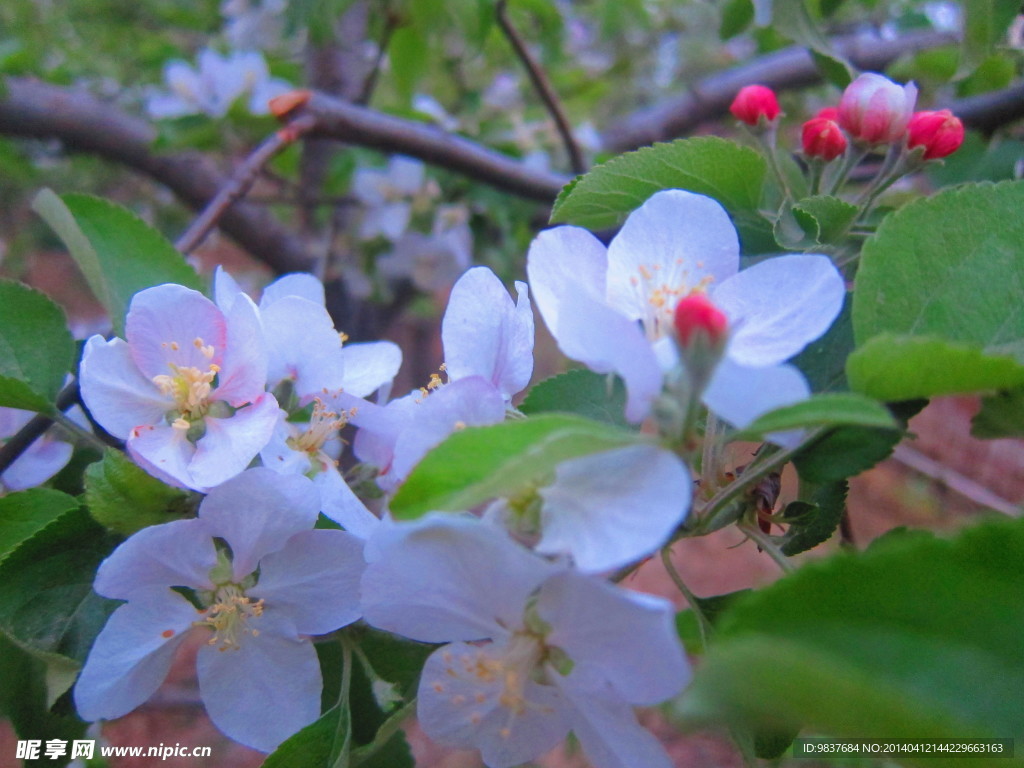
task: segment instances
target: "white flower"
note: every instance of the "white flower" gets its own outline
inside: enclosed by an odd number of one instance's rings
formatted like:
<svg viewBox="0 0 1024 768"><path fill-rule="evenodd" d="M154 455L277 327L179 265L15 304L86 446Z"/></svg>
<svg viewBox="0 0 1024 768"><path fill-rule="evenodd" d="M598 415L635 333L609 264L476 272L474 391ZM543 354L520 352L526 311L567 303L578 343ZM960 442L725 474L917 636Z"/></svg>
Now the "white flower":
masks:
<svg viewBox="0 0 1024 768"><path fill-rule="evenodd" d="M784 362L825 332L839 313L845 294L844 280L826 256L804 254L773 257L740 272L737 233L723 208L710 198L675 189L657 193L630 215L608 248L587 231L566 225L540 232L530 248L526 267L534 300L563 353L600 373L617 373L625 380L628 394L626 416L634 422L644 419L662 388L663 372L680 364L671 333L673 311L681 298L702 290L728 317L731 332L725 352L703 396L708 407L731 424L742 428L764 412L807 398L810 390L801 372Z"/></svg>
<svg viewBox="0 0 1024 768"><path fill-rule="evenodd" d="M416 199L430 196L431 190L426 182L425 167L421 161L402 156L395 156L390 159L386 170L361 168L353 174L351 192L365 207L359 234L360 238L367 240L380 236L396 242L409 226Z"/></svg>
<svg viewBox="0 0 1024 768"><path fill-rule="evenodd" d="M390 279L411 278L415 286L421 291L432 292L448 288L472 263L473 236L468 223L469 212L464 205L444 205L437 208L431 234L407 231L396 241L393 249L378 259L376 266L379 274Z"/></svg>
<svg viewBox="0 0 1024 768"><path fill-rule="evenodd" d="M362 582L364 617L370 624L423 642L449 642L430 656L424 668L418 694L418 716L425 733L438 742L457 747L481 749L484 762L493 768L518 765L549 751L572 730L596 768L670 768L671 762L656 739L638 724L631 706L656 704L676 694L688 680L689 671L674 628L672 606L664 600L620 589L604 581L546 563L514 543L501 531L471 519L433 516L417 523L383 528L367 545L368 566Z"/></svg>

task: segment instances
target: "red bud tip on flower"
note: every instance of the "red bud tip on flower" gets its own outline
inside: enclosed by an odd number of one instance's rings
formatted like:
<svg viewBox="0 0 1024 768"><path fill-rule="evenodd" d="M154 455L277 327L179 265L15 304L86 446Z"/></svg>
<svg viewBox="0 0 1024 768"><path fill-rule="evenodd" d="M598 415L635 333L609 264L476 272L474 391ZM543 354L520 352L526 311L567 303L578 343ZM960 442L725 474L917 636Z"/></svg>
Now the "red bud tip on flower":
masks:
<svg viewBox="0 0 1024 768"><path fill-rule="evenodd" d="M912 149L921 146L926 148L922 159L929 160L943 158L951 154L960 147L964 139L964 127L961 121L948 110L918 112L913 115L908 126L908 147Z"/></svg>
<svg viewBox="0 0 1024 768"><path fill-rule="evenodd" d="M830 161L843 154L847 147L847 140L836 121L821 116L807 120L802 129L802 146L805 156L813 158L820 158L826 161Z"/></svg>
<svg viewBox="0 0 1024 768"><path fill-rule="evenodd" d="M676 307L674 314L674 325L680 344L684 349L690 347L698 334L704 335L712 347L723 346L728 330L728 320L724 313L702 293L694 293L682 299Z"/></svg>
<svg viewBox="0 0 1024 768"><path fill-rule="evenodd" d="M917 89L913 83L902 86L881 75L873 73L863 73L844 90L838 109L839 123L854 139L867 144L880 144L897 142L904 136L916 103Z"/></svg>
<svg viewBox="0 0 1024 768"><path fill-rule="evenodd" d="M775 121L781 111L775 94L770 88L760 85L750 85L741 89L730 106L730 112L739 120L751 126L757 126L763 118L767 122Z"/></svg>

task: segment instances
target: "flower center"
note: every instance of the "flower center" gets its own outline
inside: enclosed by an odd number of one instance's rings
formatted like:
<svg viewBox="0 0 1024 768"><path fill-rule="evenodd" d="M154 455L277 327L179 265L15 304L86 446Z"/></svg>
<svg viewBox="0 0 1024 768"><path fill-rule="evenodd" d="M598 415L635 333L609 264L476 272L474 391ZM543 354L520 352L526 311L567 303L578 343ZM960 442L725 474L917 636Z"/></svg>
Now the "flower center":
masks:
<svg viewBox="0 0 1024 768"><path fill-rule="evenodd" d="M287 442L289 446L295 450L308 453L312 459L318 456L325 443L347 424L351 412L345 411L340 414L330 410L320 398L315 398L312 413L308 427L297 436L288 438Z"/></svg>
<svg viewBox="0 0 1024 768"><path fill-rule="evenodd" d="M173 374L163 374L153 377L152 381L163 395L174 399L175 407L171 412L175 415L170 419L174 427L188 429L190 423L204 417L209 409L209 397L213 388L213 383L220 369L218 365L209 362L205 371L193 366L180 366L174 363L168 363ZM197 337L192 343L208 361L213 359L215 352L213 345L205 345L202 339ZM178 342L171 342L166 345L173 351L179 349Z"/></svg>
<svg viewBox="0 0 1024 768"><path fill-rule="evenodd" d="M207 643L212 646L217 646L220 651L239 648L239 637L245 632L258 637L259 630L249 626L249 622L261 616L264 608L264 599L253 600L245 595L243 589L237 584L230 583L219 586L214 593L212 604L201 611L205 618L193 624L210 628L214 634Z"/></svg>
<svg viewBox="0 0 1024 768"><path fill-rule="evenodd" d="M652 341L659 339L668 334L671 327L674 309L682 298L693 294L705 292L714 278L708 274L691 287L686 279L690 271L684 268L684 260L680 258L675 261L675 268L669 270L667 275L660 264L640 265L635 276L630 277L630 283L640 296L645 309L641 321L648 339ZM701 269L704 265L699 261L696 266Z"/></svg>

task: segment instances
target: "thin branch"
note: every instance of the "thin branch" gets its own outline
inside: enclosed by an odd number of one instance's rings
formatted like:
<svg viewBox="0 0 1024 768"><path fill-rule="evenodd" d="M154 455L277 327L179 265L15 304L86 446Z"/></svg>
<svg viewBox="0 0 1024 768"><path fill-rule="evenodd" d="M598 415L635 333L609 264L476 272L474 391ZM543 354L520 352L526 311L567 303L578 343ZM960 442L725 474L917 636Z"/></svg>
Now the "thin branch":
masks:
<svg viewBox="0 0 1024 768"><path fill-rule="evenodd" d="M189 207L200 211L228 181L202 153L192 151L161 154L152 148L157 132L145 121L122 112L114 105L97 99L86 93L23 78L7 77L0 95L0 133L39 139L58 139L68 151L91 153L133 169L168 187ZM228 211L220 221L222 230L250 253L279 273L306 270L312 261L302 242L264 209L239 202Z"/></svg>
<svg viewBox="0 0 1024 768"><path fill-rule="evenodd" d="M53 419L43 414L37 414L23 427L4 444L0 448L0 475L5 471L30 447L33 442L44 434L54 423ZM78 382L74 381L62 389L56 399L56 408L62 412L76 403L79 398Z"/></svg>
<svg viewBox="0 0 1024 768"><path fill-rule="evenodd" d="M586 173L587 165L559 99L539 62L532 56L523 39L507 17L507 0L498 0L495 7L496 18L503 33L508 40L527 72L534 87L554 122L568 154L571 168L575 174Z"/></svg>
<svg viewBox="0 0 1024 768"><path fill-rule="evenodd" d="M314 121L310 116L302 116L294 120L264 140L246 159L238 168L233 176L227 180L202 212L176 242L176 248L182 253L187 255L197 248L233 204L243 198L258 178L262 169L271 159L300 138L313 127Z"/></svg>
<svg viewBox="0 0 1024 768"><path fill-rule="evenodd" d="M687 134L701 123L724 116L736 94L743 86L756 83L778 90L789 90L807 87L821 82L821 76L809 52L801 46L792 46L755 59L743 65L710 75L696 83L686 92L661 103L624 116L607 128L602 137L605 148L616 153ZM955 42L953 36L944 33L922 32L888 40L860 36L836 38L834 48L860 69L878 71L902 55Z"/></svg>
<svg viewBox="0 0 1024 768"><path fill-rule="evenodd" d="M398 25L398 16L388 12L378 45L378 49L373 64L364 80L360 93L354 102L365 107L369 103L376 88L383 62L393 34Z"/></svg>
<svg viewBox="0 0 1024 768"><path fill-rule="evenodd" d="M893 459L911 469L946 487L979 506L994 510L1009 516L1020 517L1024 512L1020 506L1004 499L974 480L902 443L896 447L893 454Z"/></svg>
<svg viewBox="0 0 1024 768"><path fill-rule="evenodd" d="M434 127L388 115L318 93L312 92L304 105L298 108L300 114L312 114L317 124L310 132L310 136L325 137L382 151L408 155L464 175L510 193L550 204L570 178L566 176L529 169L516 159L484 147L470 140Z"/></svg>

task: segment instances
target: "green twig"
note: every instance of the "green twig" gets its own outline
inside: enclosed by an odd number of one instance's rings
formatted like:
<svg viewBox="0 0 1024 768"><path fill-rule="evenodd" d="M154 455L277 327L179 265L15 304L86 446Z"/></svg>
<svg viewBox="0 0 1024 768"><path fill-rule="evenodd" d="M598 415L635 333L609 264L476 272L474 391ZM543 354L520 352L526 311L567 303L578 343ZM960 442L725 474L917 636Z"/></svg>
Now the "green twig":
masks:
<svg viewBox="0 0 1024 768"><path fill-rule="evenodd" d="M756 542L759 547L769 555L784 572L788 573L794 571L795 567L789 559L775 544L771 537L766 534L755 525L740 524L738 527L748 537Z"/></svg>
<svg viewBox="0 0 1024 768"><path fill-rule="evenodd" d="M352 653L352 642L347 636L343 635L339 639L342 650L342 669L341 688L338 701L339 717L333 740L329 762L332 768L348 768L349 764L351 737L351 718L349 710L349 702L351 683Z"/></svg>
<svg viewBox="0 0 1024 768"><path fill-rule="evenodd" d="M702 647L706 652L708 645L708 638L712 630L711 623L702 609L697 598L684 582L671 559L671 549L669 545L661 549L661 557L666 571L676 587L688 602L697 620Z"/></svg>
<svg viewBox="0 0 1024 768"><path fill-rule="evenodd" d="M354 750L351 764L354 768L366 761L386 745L395 734L401 729L401 725L414 713L418 701L414 697L385 720L378 729L373 741Z"/></svg>

